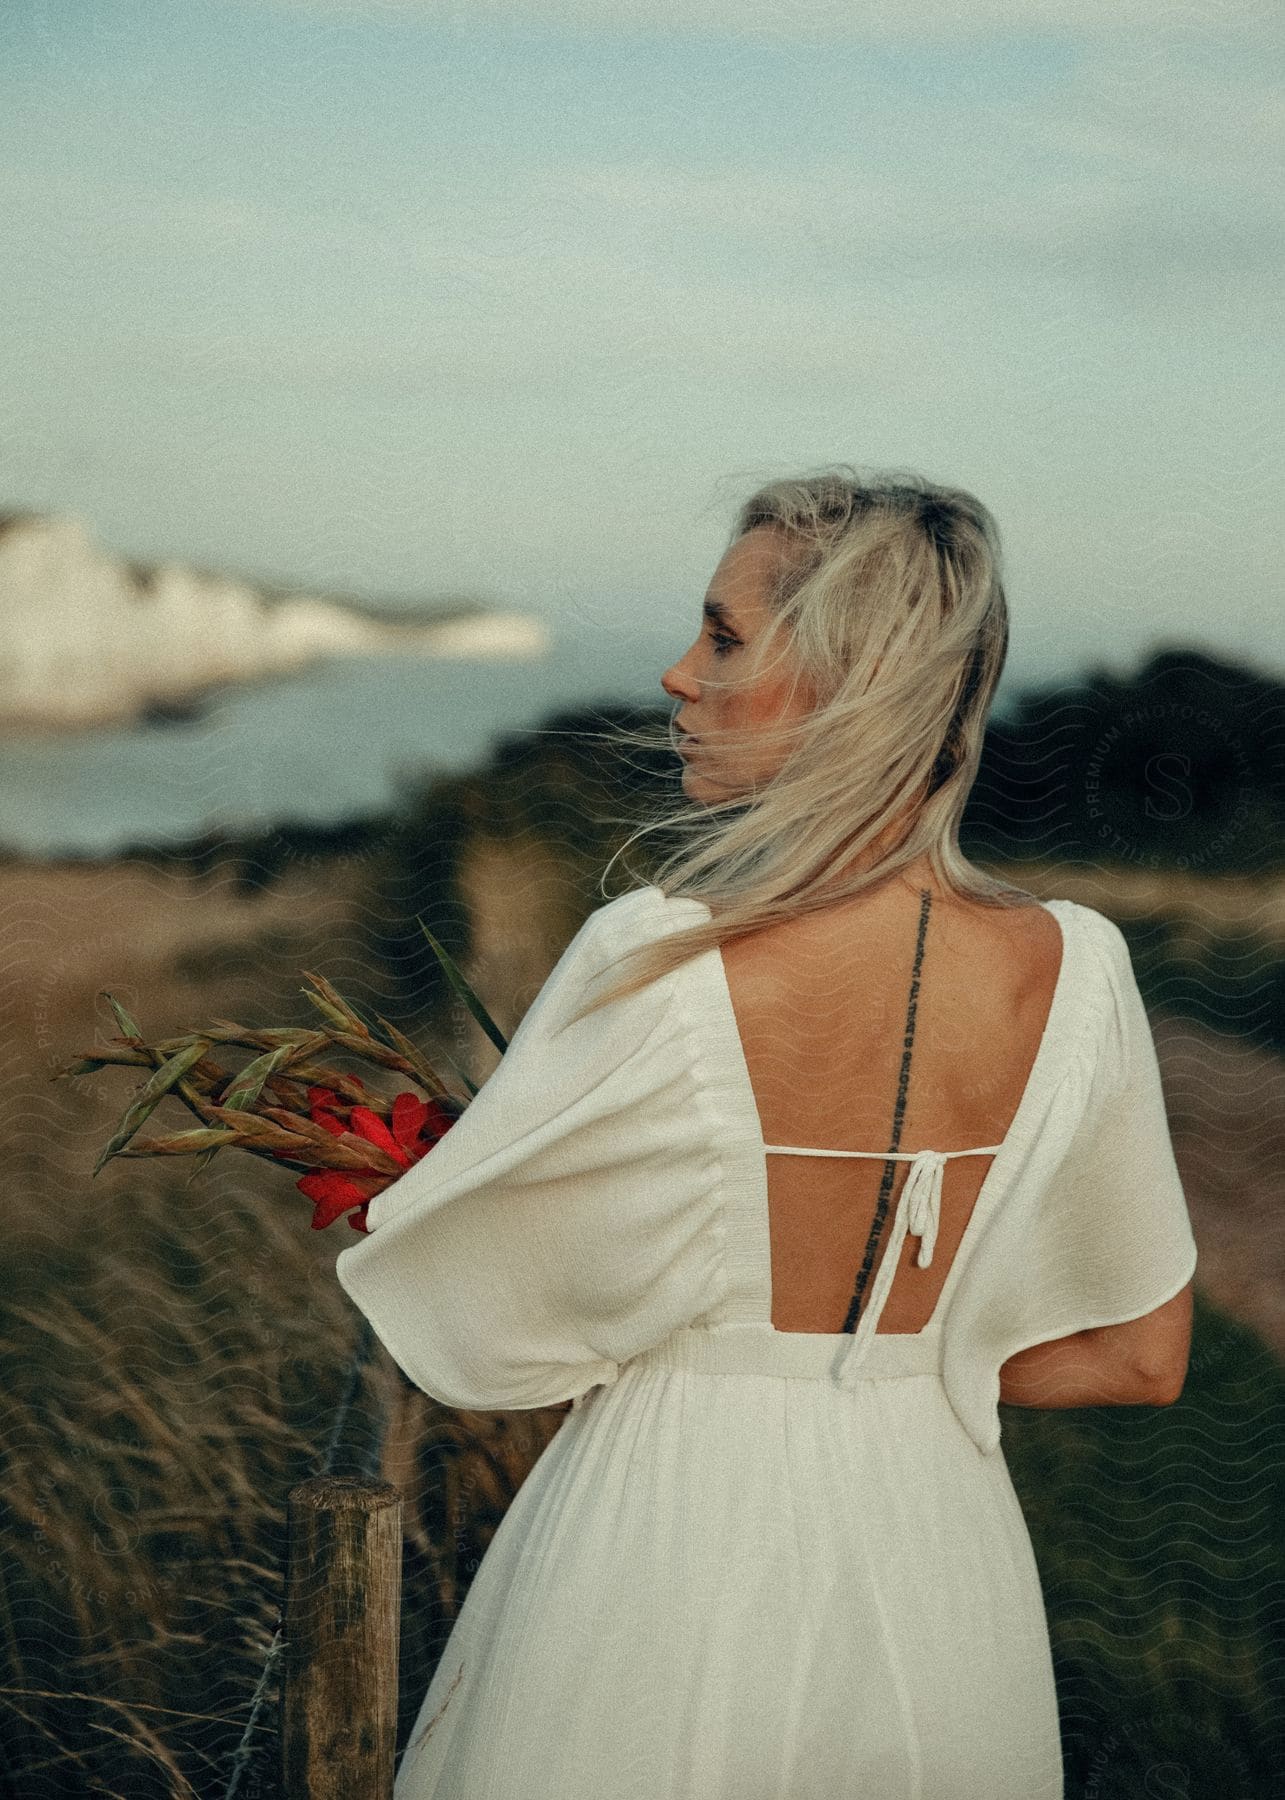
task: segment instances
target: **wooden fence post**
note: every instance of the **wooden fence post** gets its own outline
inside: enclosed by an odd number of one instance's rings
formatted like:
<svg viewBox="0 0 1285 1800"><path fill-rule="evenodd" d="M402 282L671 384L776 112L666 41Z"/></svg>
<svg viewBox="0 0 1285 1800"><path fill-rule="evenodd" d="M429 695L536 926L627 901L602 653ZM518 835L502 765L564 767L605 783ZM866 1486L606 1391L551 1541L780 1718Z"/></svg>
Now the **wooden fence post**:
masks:
<svg viewBox="0 0 1285 1800"><path fill-rule="evenodd" d="M288 1542L280 1732L282 1789L285 1800L391 1800L398 1708L398 1642L401 1576L401 1496L392 1484L349 1477L323 1476L294 1486L288 1497Z"/></svg>

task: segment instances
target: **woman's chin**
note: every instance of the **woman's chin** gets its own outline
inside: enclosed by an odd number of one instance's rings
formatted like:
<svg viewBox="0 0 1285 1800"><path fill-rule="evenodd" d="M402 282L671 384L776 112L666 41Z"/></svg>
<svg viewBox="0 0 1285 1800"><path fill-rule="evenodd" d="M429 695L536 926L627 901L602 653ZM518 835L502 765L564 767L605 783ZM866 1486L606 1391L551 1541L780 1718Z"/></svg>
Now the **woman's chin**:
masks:
<svg viewBox="0 0 1285 1800"><path fill-rule="evenodd" d="M711 806L732 797L722 785L694 770L689 762L684 762L681 780L682 793L696 803Z"/></svg>

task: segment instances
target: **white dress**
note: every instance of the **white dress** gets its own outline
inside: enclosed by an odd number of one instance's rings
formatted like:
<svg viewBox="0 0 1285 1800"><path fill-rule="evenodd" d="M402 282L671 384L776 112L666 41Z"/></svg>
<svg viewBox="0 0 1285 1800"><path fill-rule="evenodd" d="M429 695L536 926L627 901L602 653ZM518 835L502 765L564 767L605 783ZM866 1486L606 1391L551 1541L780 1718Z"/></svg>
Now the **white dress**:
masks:
<svg viewBox="0 0 1285 1800"><path fill-rule="evenodd" d="M369 1205L370 1233L338 1256L338 1278L412 1382L447 1405L491 1411L576 1402L524 1481L479 1566L430 1684L396 1777L397 1800L1062 1800L1058 1715L1046 1615L1029 1536L999 1441L999 1367L1023 1347L1149 1313L1191 1280L1197 1255L1170 1142L1153 1043L1122 935L1101 913L1065 899L1044 903L1062 926L1063 956L1046 1027L1010 1130L998 1146L926 1330L873 1335L906 1230L932 1249L945 1157L931 1149L912 1155L877 1276L855 1333L780 1333L772 1325L765 1146L720 953L707 951L638 993L567 1025L593 978L635 942L709 917L703 902L645 886L602 907L583 925L521 1021L500 1064L445 1139Z"/></svg>

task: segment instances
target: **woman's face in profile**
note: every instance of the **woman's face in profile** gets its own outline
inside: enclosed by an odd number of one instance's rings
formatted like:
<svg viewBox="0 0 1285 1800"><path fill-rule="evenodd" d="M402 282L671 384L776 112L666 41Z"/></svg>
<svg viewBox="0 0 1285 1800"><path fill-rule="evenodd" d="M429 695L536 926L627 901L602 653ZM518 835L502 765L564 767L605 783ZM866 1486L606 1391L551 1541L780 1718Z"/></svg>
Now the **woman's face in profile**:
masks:
<svg viewBox="0 0 1285 1800"><path fill-rule="evenodd" d="M780 643L768 653L774 666L754 683L749 677L749 649L771 620L767 599L786 545L777 527L757 526L727 549L712 578L703 604L701 629L691 648L660 677L663 690L676 701L675 722L680 734L684 793L694 800L714 803L747 794L771 778L784 756L784 745L754 741L756 727L805 716L814 702L806 681L791 695L793 666ZM737 733L737 742L723 742L729 733Z"/></svg>

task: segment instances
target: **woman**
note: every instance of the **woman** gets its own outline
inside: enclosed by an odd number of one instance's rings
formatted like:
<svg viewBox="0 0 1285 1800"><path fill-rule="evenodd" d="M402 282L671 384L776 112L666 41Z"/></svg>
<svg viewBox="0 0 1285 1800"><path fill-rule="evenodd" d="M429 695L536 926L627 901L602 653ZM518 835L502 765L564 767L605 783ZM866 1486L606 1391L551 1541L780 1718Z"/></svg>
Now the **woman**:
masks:
<svg viewBox="0 0 1285 1800"><path fill-rule="evenodd" d="M339 1278L411 1380L448 1405L498 1410L573 1403L493 1537L443 1652L397 1775L396 1800L1053 1800L1062 1794L1058 1718L1046 1618L1030 1541L1000 1446L996 1400L1045 1407L1171 1402L1187 1368L1195 1246L1169 1140L1153 1044L1122 936L1103 915L1070 900L1037 901L964 862L956 834L1008 640L994 524L975 498L913 479L866 481L846 469L771 484L746 502L705 600L698 640L662 678L682 740L681 840L658 876L593 912L522 1019L499 1066L447 1137L369 1205L369 1236L339 1256Z"/></svg>

